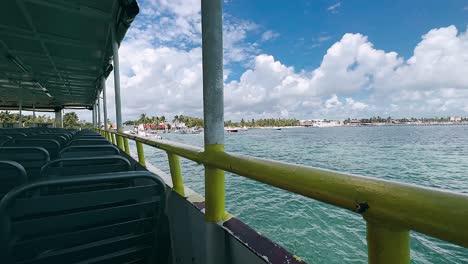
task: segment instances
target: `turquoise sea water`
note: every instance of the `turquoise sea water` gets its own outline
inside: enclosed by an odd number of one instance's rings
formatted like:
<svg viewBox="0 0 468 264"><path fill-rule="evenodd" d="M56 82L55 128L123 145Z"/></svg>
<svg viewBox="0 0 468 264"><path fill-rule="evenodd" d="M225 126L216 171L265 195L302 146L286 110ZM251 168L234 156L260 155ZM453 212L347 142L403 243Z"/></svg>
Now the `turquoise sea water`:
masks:
<svg viewBox="0 0 468 264"><path fill-rule="evenodd" d="M226 150L249 155L380 178L451 190L468 194L468 126L428 126L422 127L402 126L400 127L369 127L297 128L277 130L255 129L244 132L226 134ZM365 223L360 215L284 191L232 174L226 174L226 206L228 211L261 233L283 246L309 263L367 263L367 255ZM411 253L412 263L468 263L468 249L412 232L411 237ZM185 184L199 193L204 194L203 167L192 162L182 159L183 176ZM196 135L164 134L163 139L199 146L203 146L203 134ZM165 153L146 146L147 160L167 172L169 171Z"/></svg>

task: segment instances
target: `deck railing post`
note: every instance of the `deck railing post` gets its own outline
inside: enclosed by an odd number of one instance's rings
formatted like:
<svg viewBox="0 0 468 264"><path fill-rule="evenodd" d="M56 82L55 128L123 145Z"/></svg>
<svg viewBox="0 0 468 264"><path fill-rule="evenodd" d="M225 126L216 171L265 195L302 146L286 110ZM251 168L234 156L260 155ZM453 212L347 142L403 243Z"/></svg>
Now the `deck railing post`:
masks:
<svg viewBox="0 0 468 264"><path fill-rule="evenodd" d="M110 132L110 135L112 144L116 145L116 141L115 134L112 132Z"/></svg>
<svg viewBox="0 0 468 264"><path fill-rule="evenodd" d="M367 232L368 254L368 263L373 264L390 264L394 263L405 264L410 264L410 240L409 231L398 227L394 227L371 220L367 220Z"/></svg>
<svg viewBox="0 0 468 264"><path fill-rule="evenodd" d="M214 155L224 151L224 121L223 88L223 51L222 18L222 0L202 0L201 5L202 27L202 57L203 79L203 99L204 131L204 150L206 155ZM223 253L225 247L222 242L223 238L219 233L217 224L225 219L225 198L224 171L210 166L205 166L205 219L208 223L206 226L206 263L212 264L216 263L220 263L224 262Z"/></svg>
<svg viewBox="0 0 468 264"><path fill-rule="evenodd" d="M125 151L124 148L123 137L121 136L116 134L116 137L117 147L123 151Z"/></svg>
<svg viewBox="0 0 468 264"><path fill-rule="evenodd" d="M130 151L128 139L129 138L123 137L122 136L124 145L124 150L126 154L130 155Z"/></svg>
<svg viewBox="0 0 468 264"><path fill-rule="evenodd" d="M170 170L173 186L174 190L179 194L182 196L185 196L184 187L181 171L180 162L179 156L176 155L169 152L167 152Z"/></svg>
<svg viewBox="0 0 468 264"><path fill-rule="evenodd" d="M146 167L145 157L143 145L141 142L137 141L136 140L136 145L138 157L139 162L142 166Z"/></svg>

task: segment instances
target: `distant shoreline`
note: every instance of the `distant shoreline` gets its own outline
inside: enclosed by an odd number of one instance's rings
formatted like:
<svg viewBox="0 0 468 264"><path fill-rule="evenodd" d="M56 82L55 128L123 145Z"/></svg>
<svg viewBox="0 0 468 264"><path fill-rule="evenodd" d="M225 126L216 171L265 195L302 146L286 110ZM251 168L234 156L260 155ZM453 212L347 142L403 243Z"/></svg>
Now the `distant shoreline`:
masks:
<svg viewBox="0 0 468 264"><path fill-rule="evenodd" d="M248 127L248 129L281 129L304 128L326 128L349 127L381 127L386 126L384 127L394 126L398 127L399 126L468 126L468 122L440 122L436 123L403 123L399 124L377 123L371 123L346 125L314 126L290 126L268 127Z"/></svg>

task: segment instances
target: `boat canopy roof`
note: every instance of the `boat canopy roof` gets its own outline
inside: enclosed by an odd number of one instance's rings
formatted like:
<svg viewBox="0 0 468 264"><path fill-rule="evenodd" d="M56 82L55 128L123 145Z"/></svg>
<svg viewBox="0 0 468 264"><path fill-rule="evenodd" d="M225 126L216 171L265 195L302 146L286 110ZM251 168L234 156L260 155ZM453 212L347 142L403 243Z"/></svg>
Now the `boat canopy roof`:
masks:
<svg viewBox="0 0 468 264"><path fill-rule="evenodd" d="M0 11L0 109L18 109L21 103L23 109L32 109L34 104L35 109L58 109L78 107L92 108L102 87L102 77L106 78L112 70L112 34L111 30L115 29L116 40L119 45L139 10L136 0L46 0L3 1Z"/></svg>

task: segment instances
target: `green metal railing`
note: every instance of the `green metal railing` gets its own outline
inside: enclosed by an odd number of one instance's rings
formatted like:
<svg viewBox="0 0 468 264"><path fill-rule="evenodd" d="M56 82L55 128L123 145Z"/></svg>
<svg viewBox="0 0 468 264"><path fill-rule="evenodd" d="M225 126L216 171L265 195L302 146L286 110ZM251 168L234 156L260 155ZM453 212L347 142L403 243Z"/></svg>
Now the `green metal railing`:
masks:
<svg viewBox="0 0 468 264"><path fill-rule="evenodd" d="M220 151L206 151L202 148L161 140L151 140L128 134L100 130L99 132L112 140L115 135L119 141L131 139L136 141L139 162L145 166L145 158L142 144L154 147L167 152L174 189L180 194L184 195L183 181L180 167L179 156L188 159L219 171L227 171L295 193L362 214L367 224L367 234L369 263L410 263L409 231L412 230L468 248L468 195L379 179L353 175L327 170L286 163ZM206 190L216 190L221 187L223 192L206 195L206 205L212 204L214 208L224 208L224 183L220 181L205 179ZM215 210L212 214L226 216L224 211ZM124 148L120 143L119 148L125 151L129 148Z"/></svg>

